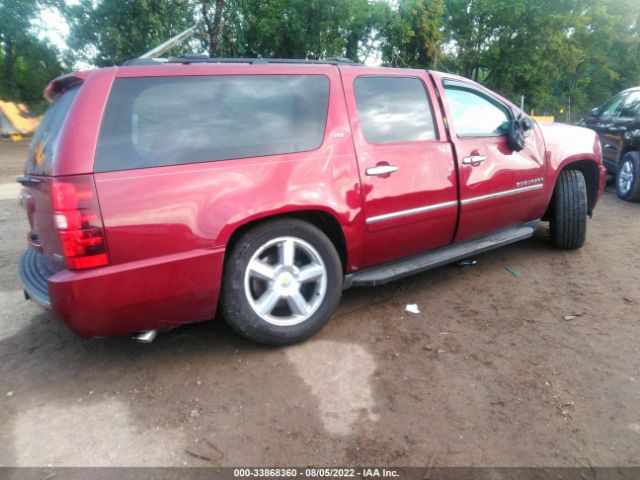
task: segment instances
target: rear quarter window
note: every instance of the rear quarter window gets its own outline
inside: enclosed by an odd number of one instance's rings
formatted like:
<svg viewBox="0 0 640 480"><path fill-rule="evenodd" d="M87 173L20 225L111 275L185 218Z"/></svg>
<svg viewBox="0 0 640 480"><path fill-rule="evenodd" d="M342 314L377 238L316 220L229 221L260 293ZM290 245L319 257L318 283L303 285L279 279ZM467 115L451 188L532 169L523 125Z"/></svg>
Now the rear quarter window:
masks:
<svg viewBox="0 0 640 480"><path fill-rule="evenodd" d="M27 156L25 167L25 173L35 175L51 175L56 159L56 154L58 147L59 138L65 121L80 87L71 88L63 93L47 110L31 142Z"/></svg>
<svg viewBox="0 0 640 480"><path fill-rule="evenodd" d="M95 158L95 171L100 172L215 161L309 151L318 148L323 142L329 99L329 79L322 75L234 75L220 76L128 78L115 80L103 119Z"/></svg>

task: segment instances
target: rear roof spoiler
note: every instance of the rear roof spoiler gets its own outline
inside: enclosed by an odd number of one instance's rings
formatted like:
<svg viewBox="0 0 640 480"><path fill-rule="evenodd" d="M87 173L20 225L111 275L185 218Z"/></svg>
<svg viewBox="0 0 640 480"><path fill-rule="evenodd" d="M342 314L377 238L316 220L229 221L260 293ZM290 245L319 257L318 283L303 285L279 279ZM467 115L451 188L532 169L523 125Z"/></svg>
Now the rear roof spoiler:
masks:
<svg viewBox="0 0 640 480"><path fill-rule="evenodd" d="M52 103L57 98L66 90L71 87L82 83L87 76L89 72L73 72L75 73L66 74L55 79L48 84L44 91L43 96L48 102Z"/></svg>

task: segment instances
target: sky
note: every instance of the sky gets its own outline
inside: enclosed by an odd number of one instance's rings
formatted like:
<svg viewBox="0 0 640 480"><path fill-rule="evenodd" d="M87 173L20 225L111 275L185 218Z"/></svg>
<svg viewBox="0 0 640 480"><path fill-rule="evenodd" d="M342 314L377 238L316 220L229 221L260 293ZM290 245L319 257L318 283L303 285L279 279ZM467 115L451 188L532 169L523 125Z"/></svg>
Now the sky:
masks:
<svg viewBox="0 0 640 480"><path fill-rule="evenodd" d="M39 31L39 35L40 39L48 41L61 51L64 51L67 47L65 39L69 32L69 27L65 19L62 17L57 9L49 7L42 10L38 18L34 21L34 25ZM66 2L69 4L73 2Z"/></svg>

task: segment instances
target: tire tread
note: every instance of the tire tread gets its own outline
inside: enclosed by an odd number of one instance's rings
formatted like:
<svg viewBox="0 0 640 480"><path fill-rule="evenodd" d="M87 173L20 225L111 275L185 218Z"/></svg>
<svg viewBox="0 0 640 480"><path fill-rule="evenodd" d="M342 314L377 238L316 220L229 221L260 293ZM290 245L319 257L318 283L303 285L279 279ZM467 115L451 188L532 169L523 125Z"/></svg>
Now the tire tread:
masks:
<svg viewBox="0 0 640 480"><path fill-rule="evenodd" d="M554 194L553 202L554 212L551 219L551 237L553 245L560 249L577 249L583 245L586 237L587 217L587 207L586 184L583 174L577 170L563 170L559 175Z"/></svg>
<svg viewBox="0 0 640 480"><path fill-rule="evenodd" d="M277 346L290 344L302 341L316 333L329 319L337 306L341 296L343 276L342 267L337 251L329 239L320 229L309 223L300 220L288 218L268 221L245 232L235 245L227 258L225 265L220 303L223 317L237 333L258 343ZM289 327L282 327L269 324L259 317L251 309L244 295L244 268L256 247L279 235L298 236L315 244L315 248L324 253L323 259L327 268L329 285L325 302L311 318L301 324Z"/></svg>

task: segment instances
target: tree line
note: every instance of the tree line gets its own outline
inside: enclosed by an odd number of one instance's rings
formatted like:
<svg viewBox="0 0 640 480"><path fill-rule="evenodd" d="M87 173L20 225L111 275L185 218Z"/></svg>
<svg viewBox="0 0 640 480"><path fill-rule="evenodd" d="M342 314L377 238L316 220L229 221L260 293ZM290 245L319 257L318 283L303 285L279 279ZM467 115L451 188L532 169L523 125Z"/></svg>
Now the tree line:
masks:
<svg viewBox="0 0 640 480"><path fill-rule="evenodd" d="M563 118L570 105L573 120L621 89L640 84L640 0L107 0L83 0L69 4L63 0L0 0L0 60L3 68L0 80L0 96L24 101L38 107L43 86L50 79L83 63L99 67L120 64L143 53L192 25L198 25L198 33L187 43L168 53L174 55L194 51L207 51L210 56L229 57L324 58L340 56L359 61L378 62L385 66L428 68L457 73L477 81L519 103L523 96L526 109ZM45 41L34 21L47 8L58 9L69 24L68 49L59 51Z"/></svg>

